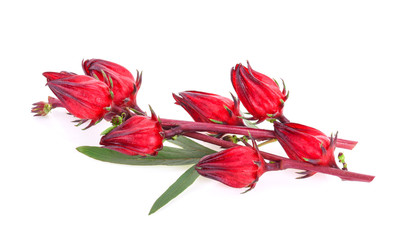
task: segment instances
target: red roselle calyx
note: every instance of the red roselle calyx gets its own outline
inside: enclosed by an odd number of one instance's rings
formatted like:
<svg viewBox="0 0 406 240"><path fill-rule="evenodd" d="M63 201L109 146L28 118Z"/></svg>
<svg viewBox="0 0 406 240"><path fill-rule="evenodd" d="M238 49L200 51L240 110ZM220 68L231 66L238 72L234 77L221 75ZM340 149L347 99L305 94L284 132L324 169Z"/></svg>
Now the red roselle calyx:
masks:
<svg viewBox="0 0 406 240"><path fill-rule="evenodd" d="M121 107L127 107L134 108L139 111L136 101L136 96L139 89L141 85L142 79L142 72L140 75L137 70L137 76L136 81L130 71L122 66L112 62L99 59L90 59L92 60L87 60L82 63L82 67L86 75L97 78L107 84L114 94L114 105Z"/></svg>
<svg viewBox="0 0 406 240"><path fill-rule="evenodd" d="M139 155L143 156L148 155L156 155L163 147L163 141L164 137L163 130L155 114L153 113L151 117L139 115L135 115L130 118L101 138L100 143L103 147L114 150L129 155Z"/></svg>
<svg viewBox="0 0 406 240"><path fill-rule="evenodd" d="M94 124L104 116L112 102L112 97L108 86L102 82L92 77L64 72L59 73L53 72L44 72L43 74L47 79L47 84L48 86L61 102L63 106L73 115L78 118L85 120L91 120L90 126Z"/></svg>
<svg viewBox="0 0 406 240"><path fill-rule="evenodd" d="M241 118L239 106L239 101L233 96L233 100L224 97L216 94L202 92L196 91L186 91L179 93L179 96L173 94L174 100L175 98L177 104L183 107L196 122L200 122L217 123L231 125L244 125Z"/></svg>
<svg viewBox="0 0 406 240"><path fill-rule="evenodd" d="M219 181L231 187L238 188L249 187L249 190L255 187L255 185L259 178L266 170L266 164L263 158L257 149L249 146L237 146L203 157L195 167L199 174L206 177Z"/></svg>
<svg viewBox="0 0 406 240"><path fill-rule="evenodd" d="M268 118L283 118L283 110L284 104L288 97L285 86L281 92L276 81L261 73L254 71L247 62L248 67L245 67L241 64L237 64L231 71L231 78L233 86L239 98L244 106L253 117L251 118L261 122Z"/></svg>
<svg viewBox="0 0 406 240"><path fill-rule="evenodd" d="M335 161L334 152L337 140L337 136L328 138L325 134L318 130L307 126L295 123L284 123L274 122L275 135L283 148L290 159L307 162L317 165L327 166L335 168L338 168Z"/></svg>

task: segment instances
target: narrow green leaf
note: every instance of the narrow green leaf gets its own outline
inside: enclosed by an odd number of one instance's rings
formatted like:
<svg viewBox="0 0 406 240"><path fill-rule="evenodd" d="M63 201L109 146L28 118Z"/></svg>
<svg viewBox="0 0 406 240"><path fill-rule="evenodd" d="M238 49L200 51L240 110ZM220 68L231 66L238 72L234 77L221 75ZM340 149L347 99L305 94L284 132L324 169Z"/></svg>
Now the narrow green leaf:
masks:
<svg viewBox="0 0 406 240"><path fill-rule="evenodd" d="M192 155L193 154L180 153L179 149L170 147L165 147L155 156L148 156L144 157L140 156L134 156L123 154L119 152L109 149L99 147L91 146L82 146L77 148L78 151L90 157L101 161L119 164L134 165L185 165L194 164L198 162L202 156Z"/></svg>
<svg viewBox="0 0 406 240"><path fill-rule="evenodd" d="M149 214L150 215L154 213L176 197L192 184L195 181L199 175L197 171L195 169L195 165L191 167L184 173L165 191L155 202L151 208Z"/></svg>
<svg viewBox="0 0 406 240"><path fill-rule="evenodd" d="M186 137L182 136L179 136L175 139L177 140L167 140L170 142L184 149L185 150L196 152L201 152L201 153L206 155L210 154L215 153L215 151L200 144Z"/></svg>
<svg viewBox="0 0 406 240"><path fill-rule="evenodd" d="M165 146L156 156L148 156L144 157L127 155L113 150L94 146L82 146L77 148L78 151L90 157L101 161L119 164L134 165L166 165L170 166L177 165L186 165L195 164L204 156L216 152L199 144L185 137L179 137L175 140L170 140L170 142L177 145L182 148L178 148Z"/></svg>

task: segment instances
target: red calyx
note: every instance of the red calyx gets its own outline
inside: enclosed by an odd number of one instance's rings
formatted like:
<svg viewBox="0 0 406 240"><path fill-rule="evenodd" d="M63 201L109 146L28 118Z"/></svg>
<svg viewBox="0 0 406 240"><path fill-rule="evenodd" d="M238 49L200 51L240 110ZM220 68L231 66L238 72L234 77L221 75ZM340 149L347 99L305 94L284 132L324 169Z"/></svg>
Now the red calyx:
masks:
<svg viewBox="0 0 406 240"><path fill-rule="evenodd" d="M265 163L263 158L259 153L257 149L247 146L237 146L203 157L196 166L196 169L200 175L219 181L231 187L238 188L249 187L250 189L254 188L256 183L261 175L265 172Z"/></svg>
<svg viewBox="0 0 406 240"><path fill-rule="evenodd" d="M215 94L197 91L186 91L179 93L180 96L173 94L174 100L175 98L177 104L183 107L196 122L218 123L222 124L233 125L238 125L243 126L244 124L241 118L239 106L239 100L235 99L231 100L222 96Z"/></svg>
<svg viewBox="0 0 406 240"><path fill-rule="evenodd" d="M285 151L289 158L300 161L309 162L316 165L328 166L338 168L335 161L334 152L336 146L337 136L329 138L325 134L318 130L301 124L293 123L287 123L283 124L278 122L274 122L275 135Z"/></svg>
<svg viewBox="0 0 406 240"><path fill-rule="evenodd" d="M126 107L137 108L136 97L138 91L141 85L142 79L142 75L137 72L137 76L136 81L130 71L122 66L112 62L99 59L91 59L82 62L82 67L86 75L96 78L106 83L114 93L114 104L119 107Z"/></svg>
<svg viewBox="0 0 406 240"><path fill-rule="evenodd" d="M72 73L62 72L58 73L54 72L44 72L43 74L47 79L48 83L47 84L52 91L61 102L63 106L73 115L78 118L86 120L91 119L90 127L92 125L102 118L107 111L106 109L111 105L112 101L110 91L107 85L91 77L83 75L77 75Z"/></svg>
<svg viewBox="0 0 406 240"><path fill-rule="evenodd" d="M143 156L148 155L156 155L163 147L163 142L164 136L162 127L154 113L153 116L149 117L140 115L134 115L123 123L101 138L100 144L109 149L115 150L128 155L139 155Z"/></svg>
<svg viewBox="0 0 406 240"><path fill-rule="evenodd" d="M233 86L238 96L242 103L251 115L259 122L261 122L270 117L275 118L283 116L283 111L284 103L287 99L288 95L285 88L281 91L277 83L272 79L261 73L254 71L248 63L248 68L243 66L242 64L237 64L231 71L231 78Z"/></svg>

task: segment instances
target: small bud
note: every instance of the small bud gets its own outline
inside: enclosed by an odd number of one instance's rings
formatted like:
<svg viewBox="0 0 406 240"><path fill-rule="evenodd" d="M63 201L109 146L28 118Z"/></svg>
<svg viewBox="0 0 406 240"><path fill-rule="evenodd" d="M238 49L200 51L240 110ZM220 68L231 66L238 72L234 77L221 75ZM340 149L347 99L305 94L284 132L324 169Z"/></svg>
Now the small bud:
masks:
<svg viewBox="0 0 406 240"><path fill-rule="evenodd" d="M59 107L63 107L63 105L61 101L55 98L49 96L48 98L48 102L44 102L44 101L34 103L31 112L33 113L37 113L33 116L45 116L53 109Z"/></svg>
<svg viewBox="0 0 406 240"><path fill-rule="evenodd" d="M33 116L45 116L51 111L52 107L52 105L46 102L40 101L42 102L37 102L33 104L34 106L33 105L31 112L33 113L37 113Z"/></svg>
<svg viewBox="0 0 406 240"><path fill-rule="evenodd" d="M342 170L348 170L348 167L346 162L345 161L345 157L343 153L341 151L338 155L338 158L339 162L343 164L343 166Z"/></svg>
<svg viewBox="0 0 406 240"><path fill-rule="evenodd" d="M123 121L123 117L121 116L116 115L116 116L113 117L111 121L111 123L115 126L121 125Z"/></svg>

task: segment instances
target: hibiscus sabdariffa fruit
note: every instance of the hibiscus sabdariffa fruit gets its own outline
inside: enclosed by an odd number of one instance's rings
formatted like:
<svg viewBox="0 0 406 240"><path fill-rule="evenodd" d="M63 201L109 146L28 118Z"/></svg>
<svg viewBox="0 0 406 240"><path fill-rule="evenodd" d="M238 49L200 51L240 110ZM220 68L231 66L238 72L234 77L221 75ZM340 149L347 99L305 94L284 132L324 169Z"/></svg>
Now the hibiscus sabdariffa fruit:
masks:
<svg viewBox="0 0 406 240"><path fill-rule="evenodd" d="M335 161L334 152L336 147L337 135L334 137L327 137L323 132L311 127L296 123L285 123L285 124L275 121L274 124L275 136L285 151L289 158L300 161L309 162L316 165L329 166L329 167L338 168Z"/></svg>
<svg viewBox="0 0 406 240"><path fill-rule="evenodd" d="M163 148L164 132L160 123L154 113L151 117L139 115L135 115L130 118L101 138L100 143L105 148L111 149L128 155L139 155L143 156L150 155L155 155Z"/></svg>
<svg viewBox="0 0 406 240"><path fill-rule="evenodd" d="M114 105L120 107L128 107L133 108L139 110L138 105L137 107L136 97L142 81L142 74L137 73L136 81L129 70L118 64L108 61L100 59L91 59L82 62L82 67L86 75L96 78L108 85L114 94Z"/></svg>
<svg viewBox="0 0 406 240"><path fill-rule="evenodd" d="M203 157L195 167L199 174L205 177L213 179L235 188L241 188L248 187L250 189L254 188L259 178L266 170L266 163L256 147L244 146L237 146Z"/></svg>
<svg viewBox="0 0 406 240"><path fill-rule="evenodd" d="M209 93L197 91L186 91L179 93L179 95L172 94L177 104L183 107L196 122L218 123L222 124L233 125L238 125L243 126L244 124L241 117L239 106L239 100L232 96L233 100L227 98L216 94Z"/></svg>
<svg viewBox="0 0 406 240"><path fill-rule="evenodd" d="M47 79L47 85L60 101L62 106L66 108L72 115L85 121L87 120L91 120L89 126L93 125L104 117L112 103L112 95L108 86L104 83L92 77L84 75L77 75L73 73L65 72L44 72L43 74Z"/></svg>
<svg viewBox="0 0 406 240"><path fill-rule="evenodd" d="M237 64L231 71L231 78L233 86L239 98L246 109L252 116L252 120L257 120L261 122L269 118L279 118L283 117L283 110L284 104L288 97L285 87L281 91L276 81L265 75L255 71L251 67L249 63L247 68L241 64Z"/></svg>

